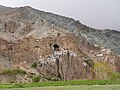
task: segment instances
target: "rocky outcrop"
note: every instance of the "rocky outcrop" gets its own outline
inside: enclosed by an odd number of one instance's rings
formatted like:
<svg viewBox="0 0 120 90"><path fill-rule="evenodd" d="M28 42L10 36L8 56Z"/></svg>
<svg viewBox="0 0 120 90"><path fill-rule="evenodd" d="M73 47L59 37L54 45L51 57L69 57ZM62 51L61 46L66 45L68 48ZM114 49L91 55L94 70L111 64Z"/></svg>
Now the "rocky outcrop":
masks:
<svg viewBox="0 0 120 90"><path fill-rule="evenodd" d="M120 52L119 42L120 38L120 32L116 31L108 30L97 30L86 26L80 23L80 22L70 18L57 15L36 10L30 7L26 6L26 7L15 8L4 12L0 12L0 70L15 69L21 69L26 71L28 76L30 71L35 75L39 75L44 78L46 78L42 80L48 80L53 78L56 79L66 80L81 79L110 79L112 74L113 73L120 72L120 56L119 58ZM37 65L35 69L31 68L32 63L37 63ZM22 79L20 75L15 76L17 77L18 82L23 82L18 80L18 79ZM29 79L28 77L27 81L23 79L23 81L27 82L31 82L31 78Z"/></svg>

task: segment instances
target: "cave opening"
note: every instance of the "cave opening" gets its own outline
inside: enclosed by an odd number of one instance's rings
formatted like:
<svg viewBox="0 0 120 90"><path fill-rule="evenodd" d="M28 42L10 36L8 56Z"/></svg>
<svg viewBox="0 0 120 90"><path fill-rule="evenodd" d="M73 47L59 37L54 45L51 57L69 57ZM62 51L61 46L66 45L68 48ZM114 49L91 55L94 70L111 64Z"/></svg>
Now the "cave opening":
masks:
<svg viewBox="0 0 120 90"><path fill-rule="evenodd" d="M53 45L54 51L59 51L59 48L60 46L56 44Z"/></svg>

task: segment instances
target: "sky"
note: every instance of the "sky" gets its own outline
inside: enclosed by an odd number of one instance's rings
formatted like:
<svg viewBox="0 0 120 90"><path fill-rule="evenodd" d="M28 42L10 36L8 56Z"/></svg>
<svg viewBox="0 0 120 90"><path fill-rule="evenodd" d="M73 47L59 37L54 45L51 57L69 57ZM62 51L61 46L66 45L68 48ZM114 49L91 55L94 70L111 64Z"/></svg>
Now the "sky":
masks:
<svg viewBox="0 0 120 90"><path fill-rule="evenodd" d="M74 20L78 20L82 23L90 27L92 27L98 29L111 29L120 30L120 0L0 0L0 5L2 5L12 7L29 6L43 11L50 12L61 15L66 16L72 18L76 19Z"/></svg>

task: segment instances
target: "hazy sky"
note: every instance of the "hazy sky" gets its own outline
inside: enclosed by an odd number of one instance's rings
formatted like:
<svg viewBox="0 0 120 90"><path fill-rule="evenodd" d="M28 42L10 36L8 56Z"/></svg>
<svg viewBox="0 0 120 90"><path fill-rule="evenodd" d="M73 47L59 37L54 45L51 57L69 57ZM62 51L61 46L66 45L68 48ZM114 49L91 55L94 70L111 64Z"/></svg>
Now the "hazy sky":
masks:
<svg viewBox="0 0 120 90"><path fill-rule="evenodd" d="M54 13L66 16L68 16L80 21L82 23L87 25L91 27L105 29L105 28L114 29L120 30L120 0L0 0L0 4L5 6L18 7L27 5L40 10Z"/></svg>

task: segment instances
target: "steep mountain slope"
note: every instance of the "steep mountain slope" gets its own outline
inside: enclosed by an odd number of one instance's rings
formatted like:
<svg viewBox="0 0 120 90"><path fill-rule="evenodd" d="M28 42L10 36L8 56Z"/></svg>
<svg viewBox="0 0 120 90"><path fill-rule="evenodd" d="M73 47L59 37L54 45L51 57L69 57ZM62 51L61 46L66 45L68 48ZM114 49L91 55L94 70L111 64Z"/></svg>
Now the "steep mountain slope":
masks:
<svg viewBox="0 0 120 90"><path fill-rule="evenodd" d="M8 11L14 8L8 7L7 7L0 5L0 12L4 11L2 12L7 11Z"/></svg>
<svg viewBox="0 0 120 90"><path fill-rule="evenodd" d="M31 75L39 75L41 76L43 80L48 80L55 79L53 80L59 79L63 80L82 79L111 79L111 76L115 73L119 73L120 71L120 56L119 58L120 52L120 32L111 30L97 30L86 26L82 24L78 21L75 21L74 19L57 15L50 13L45 12L34 9L28 6L24 7L16 8L13 8L10 10L4 12L0 12L0 66L1 74L3 78L3 71L5 70L12 69L10 70L19 69L25 70L27 74L26 74L22 76L17 74L15 80L18 82L31 82ZM0 78L1 82L3 82L2 78L1 80Z"/></svg>

